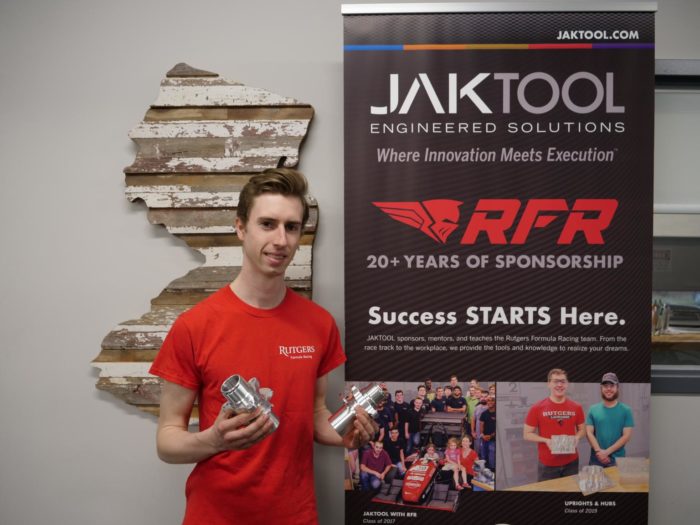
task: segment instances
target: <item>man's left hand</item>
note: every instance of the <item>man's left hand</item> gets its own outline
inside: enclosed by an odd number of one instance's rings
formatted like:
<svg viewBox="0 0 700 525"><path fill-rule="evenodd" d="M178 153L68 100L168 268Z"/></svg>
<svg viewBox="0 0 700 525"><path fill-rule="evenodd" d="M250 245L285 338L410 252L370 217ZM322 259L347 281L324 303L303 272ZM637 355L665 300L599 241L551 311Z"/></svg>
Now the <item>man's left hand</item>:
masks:
<svg viewBox="0 0 700 525"><path fill-rule="evenodd" d="M596 456L599 461L600 462L605 465L608 465L610 462L609 454L604 450L599 450L596 454Z"/></svg>
<svg viewBox="0 0 700 525"><path fill-rule="evenodd" d="M367 444L379 429L377 424L362 407L357 407L355 410L356 417L353 423L353 427L343 438L343 444L346 448L351 449L360 448Z"/></svg>

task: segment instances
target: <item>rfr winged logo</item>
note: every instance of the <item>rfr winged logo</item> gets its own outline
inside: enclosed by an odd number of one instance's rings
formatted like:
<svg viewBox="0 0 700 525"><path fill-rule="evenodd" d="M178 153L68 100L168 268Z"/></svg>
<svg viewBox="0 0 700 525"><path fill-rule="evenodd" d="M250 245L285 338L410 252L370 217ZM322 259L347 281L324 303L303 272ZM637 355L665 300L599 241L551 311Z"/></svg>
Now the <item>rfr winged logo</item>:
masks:
<svg viewBox="0 0 700 525"><path fill-rule="evenodd" d="M394 219L419 230L438 242L445 244L449 236L459 225L459 207L463 203L459 201L446 199L435 199L435 200L404 202L372 202L375 206Z"/></svg>
<svg viewBox="0 0 700 525"><path fill-rule="evenodd" d="M551 227L560 229L556 244L569 245L579 238L589 245L605 245L603 233L610 225L618 207L617 199L575 199L571 207L564 198L526 199L479 199L467 222L460 244L473 246L481 236L493 245L522 245L526 243L533 230ZM459 226L461 201L441 199L434 200L394 202L372 202L375 206L395 220L417 229L439 243L446 244L448 238Z"/></svg>

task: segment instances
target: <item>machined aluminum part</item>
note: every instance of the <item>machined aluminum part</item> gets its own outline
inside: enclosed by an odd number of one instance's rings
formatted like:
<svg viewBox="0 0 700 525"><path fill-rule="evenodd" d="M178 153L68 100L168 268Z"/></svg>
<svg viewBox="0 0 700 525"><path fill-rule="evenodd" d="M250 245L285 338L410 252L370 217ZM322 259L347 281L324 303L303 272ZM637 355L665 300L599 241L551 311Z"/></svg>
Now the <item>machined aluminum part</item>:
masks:
<svg viewBox="0 0 700 525"><path fill-rule="evenodd" d="M339 409L329 420L331 425L339 435L344 436L352 426L356 416L355 411L359 405L372 417L376 417L378 413L377 409L381 403L385 401L385 396L379 384L369 384L361 390L354 385L351 388L352 395L344 400L344 406Z"/></svg>
<svg viewBox="0 0 700 525"><path fill-rule="evenodd" d="M491 470L487 468L485 464L487 460L479 459L474 462L474 469L476 474L475 479L480 482L493 485L495 478L495 474Z"/></svg>
<svg viewBox="0 0 700 525"><path fill-rule="evenodd" d="M576 443L575 436L569 435L552 435L550 438L551 445L550 448L551 453L555 455L560 454L572 454L576 452Z"/></svg>
<svg viewBox="0 0 700 525"><path fill-rule="evenodd" d="M268 415L272 423L275 430L279 427L279 420L272 411L272 404L269 400L272 396L272 391L265 388L260 388L257 378L251 378L249 382L237 374L231 376L222 383L221 387L221 391L227 402L224 407L232 409L235 413L254 412L257 408L261 408L261 412Z"/></svg>
<svg viewBox="0 0 700 525"><path fill-rule="evenodd" d="M581 468L578 475L577 480L580 489L584 496L613 487L615 484L610 478L606 476L602 466L589 465Z"/></svg>

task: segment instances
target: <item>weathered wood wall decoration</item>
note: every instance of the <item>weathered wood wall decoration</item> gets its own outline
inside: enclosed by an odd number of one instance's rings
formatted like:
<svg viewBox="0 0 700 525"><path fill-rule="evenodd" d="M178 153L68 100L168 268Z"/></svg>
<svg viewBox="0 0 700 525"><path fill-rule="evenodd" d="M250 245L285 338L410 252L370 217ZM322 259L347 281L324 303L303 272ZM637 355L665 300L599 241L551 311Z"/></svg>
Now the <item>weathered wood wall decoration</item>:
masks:
<svg viewBox="0 0 700 525"><path fill-rule="evenodd" d="M139 318L121 323L105 336L101 350L94 363L101 371L96 386L147 412L158 413L160 382L147 371L172 323L179 314L233 280L240 268L242 255L234 224L239 191L252 174L271 167L297 165L300 147L313 115L313 108L294 99L220 78L217 74L195 69L185 64L177 64L162 80L158 97L141 122L128 135L139 147L133 164L125 168L127 198L131 201L142 199L148 207L148 221L162 226L205 256L205 263L170 283L151 303L151 310ZM319 211L314 199L310 197L311 213L299 251L285 276L290 287L307 296L311 295L312 251Z"/></svg>

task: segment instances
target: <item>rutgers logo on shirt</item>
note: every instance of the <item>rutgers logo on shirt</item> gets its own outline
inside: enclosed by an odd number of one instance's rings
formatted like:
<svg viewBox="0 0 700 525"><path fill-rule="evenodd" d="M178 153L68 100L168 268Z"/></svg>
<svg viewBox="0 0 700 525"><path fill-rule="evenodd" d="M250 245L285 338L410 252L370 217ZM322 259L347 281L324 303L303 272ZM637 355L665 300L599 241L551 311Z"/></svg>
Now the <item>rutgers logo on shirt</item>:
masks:
<svg viewBox="0 0 700 525"><path fill-rule="evenodd" d="M315 346L311 345L307 345L289 346L279 345L279 355L293 360L302 359L313 359L316 351Z"/></svg>
<svg viewBox="0 0 700 525"><path fill-rule="evenodd" d="M567 420L576 416L576 414L574 411L564 410L552 410L548 411L544 411L542 416L558 421L561 426L564 420Z"/></svg>

